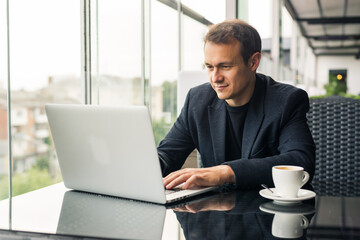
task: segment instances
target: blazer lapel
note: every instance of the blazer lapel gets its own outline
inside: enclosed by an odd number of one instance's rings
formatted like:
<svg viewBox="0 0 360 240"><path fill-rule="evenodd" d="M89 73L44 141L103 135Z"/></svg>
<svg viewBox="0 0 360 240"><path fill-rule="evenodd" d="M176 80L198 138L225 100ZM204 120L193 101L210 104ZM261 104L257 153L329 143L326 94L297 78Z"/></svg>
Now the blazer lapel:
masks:
<svg viewBox="0 0 360 240"><path fill-rule="evenodd" d="M212 143L214 151L215 160L217 164L222 164L225 160L225 144L226 122L226 108L224 104L225 104L223 100L216 99L213 104L208 107L209 121L210 131Z"/></svg>
<svg viewBox="0 0 360 240"><path fill-rule="evenodd" d="M264 118L264 105L265 89L266 87L262 80L257 76L256 80L256 84L255 88L254 93L251 99L247 115L245 120L244 127L242 142L242 158L248 158L252 149L255 140L257 136L262 123Z"/></svg>

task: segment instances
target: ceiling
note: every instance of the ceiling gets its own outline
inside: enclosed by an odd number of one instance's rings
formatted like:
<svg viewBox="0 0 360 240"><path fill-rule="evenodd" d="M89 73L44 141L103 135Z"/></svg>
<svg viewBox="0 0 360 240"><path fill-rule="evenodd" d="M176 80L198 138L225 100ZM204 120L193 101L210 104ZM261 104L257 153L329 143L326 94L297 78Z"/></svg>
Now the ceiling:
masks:
<svg viewBox="0 0 360 240"><path fill-rule="evenodd" d="M358 59L360 58L360 0L284 0L285 6L294 20L298 23L302 34L308 41L309 45L313 50L315 55L320 56L353 56Z"/></svg>

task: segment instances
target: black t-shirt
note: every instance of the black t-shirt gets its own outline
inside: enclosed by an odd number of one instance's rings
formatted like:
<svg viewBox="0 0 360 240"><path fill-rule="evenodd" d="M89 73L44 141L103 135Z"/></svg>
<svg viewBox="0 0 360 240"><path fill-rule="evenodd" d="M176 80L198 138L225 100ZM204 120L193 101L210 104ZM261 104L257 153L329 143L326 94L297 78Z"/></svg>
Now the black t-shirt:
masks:
<svg viewBox="0 0 360 240"><path fill-rule="evenodd" d="M226 161L229 161L241 158L241 152L242 140L244 124L246 116L248 109L249 103L245 104L245 105L237 107L232 107L226 104L227 111L226 134Z"/></svg>

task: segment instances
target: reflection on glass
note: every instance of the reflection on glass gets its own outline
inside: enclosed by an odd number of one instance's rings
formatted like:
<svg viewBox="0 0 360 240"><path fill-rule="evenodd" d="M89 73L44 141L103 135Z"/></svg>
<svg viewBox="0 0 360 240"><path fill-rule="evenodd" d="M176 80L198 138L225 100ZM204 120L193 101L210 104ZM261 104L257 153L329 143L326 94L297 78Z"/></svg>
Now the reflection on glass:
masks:
<svg viewBox="0 0 360 240"><path fill-rule="evenodd" d="M152 204L136 201L132 201L124 199L98 195L74 191L69 191L64 194L61 211L56 232L58 234L63 234L85 236L105 238L104 237L123 239L161 239L165 219L166 209L163 205Z"/></svg>
<svg viewBox="0 0 360 240"><path fill-rule="evenodd" d="M176 212L183 212L196 213L206 211L230 211L234 208L236 199L236 194L232 193L222 193L215 195L211 192L208 196L204 195L200 198L192 201L190 201L185 205L180 206L173 209Z"/></svg>
<svg viewBox="0 0 360 240"><path fill-rule="evenodd" d="M234 191L228 193L224 192L214 196L206 197L201 201L190 203L184 206L175 208L174 211L183 231L185 239L273 239L273 236L284 238L297 238L302 236L306 236L306 229L315 212L315 201L311 200L304 203L292 205L279 205L269 201L261 197L256 189L255 191Z"/></svg>
<svg viewBox="0 0 360 240"><path fill-rule="evenodd" d="M130 1L120 0L108 0L106 1L97 1L97 7L92 6L92 34L91 38L92 44L92 72L97 74L92 75L93 81L93 104L110 105L137 105L142 104L141 67L141 0L135 0Z"/></svg>
<svg viewBox="0 0 360 240"><path fill-rule="evenodd" d="M10 37L11 41L10 48L11 116L13 171L13 196L30 191L61 181L61 177L52 143L44 108L45 103L79 103L81 94L80 83L80 36L79 32L80 26L80 2L71 0L36 0L32 1L22 0L11 1L10 8Z"/></svg>
<svg viewBox="0 0 360 240"><path fill-rule="evenodd" d="M257 191L251 191L243 192L237 191L229 193L220 193L220 195L208 199L201 203L186 206L181 209L174 209L177 218L180 223L185 239L271 239L271 229L272 215L268 214L263 214L258 207L266 200L260 197Z"/></svg>
<svg viewBox="0 0 360 240"><path fill-rule="evenodd" d="M271 230L273 236L280 238L292 239L296 239L302 237L309 224L309 221L315 212L314 204L306 204L284 205L280 205L272 202L268 202L260 205L260 210L267 213L274 214Z"/></svg>

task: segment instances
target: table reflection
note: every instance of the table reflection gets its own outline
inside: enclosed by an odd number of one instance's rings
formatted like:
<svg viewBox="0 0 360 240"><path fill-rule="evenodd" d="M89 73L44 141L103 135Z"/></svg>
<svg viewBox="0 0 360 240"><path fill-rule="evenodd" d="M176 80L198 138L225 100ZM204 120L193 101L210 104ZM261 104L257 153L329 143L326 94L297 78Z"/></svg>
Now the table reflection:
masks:
<svg viewBox="0 0 360 240"><path fill-rule="evenodd" d="M260 210L267 213L274 214L271 231L272 235L276 237L290 239L299 238L303 236L305 231L308 227L311 219L315 212L315 208L314 204L311 205L302 203L295 205L280 205L272 202L268 202L260 205Z"/></svg>
<svg viewBox="0 0 360 240"><path fill-rule="evenodd" d="M160 205L122 199L108 196L104 196L81 192L73 191L67 191L64 195L62 206L56 233L59 234L72 235L115 238L136 239L161 239L166 212L166 208Z"/></svg>
<svg viewBox="0 0 360 240"><path fill-rule="evenodd" d="M258 191L251 191L249 192L243 192L221 193L211 198L179 208L175 208L174 210L183 230L186 239L275 239L276 237L289 238L300 238L304 236L304 233L315 211L315 200L307 201L307 204L301 203L296 205L286 206L277 205L259 196Z"/></svg>

